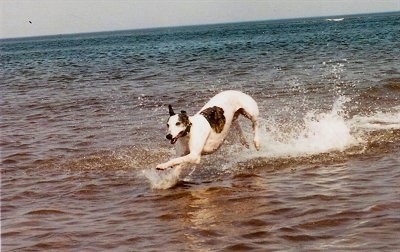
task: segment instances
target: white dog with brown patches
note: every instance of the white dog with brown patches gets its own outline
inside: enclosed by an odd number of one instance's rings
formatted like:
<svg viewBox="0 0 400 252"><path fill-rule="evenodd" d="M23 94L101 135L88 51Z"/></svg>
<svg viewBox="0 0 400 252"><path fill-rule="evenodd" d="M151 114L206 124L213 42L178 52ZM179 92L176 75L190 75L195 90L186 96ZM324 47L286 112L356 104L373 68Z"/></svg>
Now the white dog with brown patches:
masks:
<svg viewBox="0 0 400 252"><path fill-rule="evenodd" d="M169 134L165 137L173 144L177 143L176 150L178 157L161 164L157 165L157 169L163 170L172 167L178 167L182 164L189 163L200 164L201 155L212 153L219 149L227 135L232 124L239 132L240 142L247 148L249 148L237 119L239 115L243 115L247 118L251 120L254 133L253 144L258 151L260 147L259 139L258 118L259 111L257 104L253 98L248 95L238 91L231 90L222 92L213 97L198 113L189 117L184 110L179 114L175 114L170 104L169 107L169 117L167 125Z"/></svg>

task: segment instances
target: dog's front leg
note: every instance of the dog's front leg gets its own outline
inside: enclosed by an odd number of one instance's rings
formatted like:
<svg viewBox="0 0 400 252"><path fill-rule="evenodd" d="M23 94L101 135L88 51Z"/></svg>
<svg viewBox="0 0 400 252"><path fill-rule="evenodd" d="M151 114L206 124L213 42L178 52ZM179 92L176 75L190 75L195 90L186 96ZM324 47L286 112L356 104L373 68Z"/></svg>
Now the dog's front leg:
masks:
<svg viewBox="0 0 400 252"><path fill-rule="evenodd" d="M170 161L157 165L157 167L156 168L160 170L164 170L170 167L174 167L176 165L185 164L183 163L199 164L200 162L200 154L189 153L188 155L182 157L178 157L170 160Z"/></svg>
<svg viewBox="0 0 400 252"><path fill-rule="evenodd" d="M190 154L181 157L175 158L167 162L157 165L157 167L155 168L162 170L179 165L186 163L199 164L201 159L199 154L189 153Z"/></svg>
<svg viewBox="0 0 400 252"><path fill-rule="evenodd" d="M201 124L193 124L192 128L192 132L196 132L196 134L191 133L189 143L188 142L189 148L189 154L179 157L170 160L170 161L157 165L157 169L163 170L174 166L184 164L186 163L199 164L201 159L201 155L208 136L210 132L211 128L209 126L208 128Z"/></svg>
<svg viewBox="0 0 400 252"><path fill-rule="evenodd" d="M177 166L175 167L181 166L185 163L193 163L194 157L194 152L190 153L189 144L188 142L183 142L182 138L177 142L176 149L176 153L178 157L170 160L170 161L160 164L156 167L157 169L162 170L175 166ZM191 156L189 155L192 154Z"/></svg>

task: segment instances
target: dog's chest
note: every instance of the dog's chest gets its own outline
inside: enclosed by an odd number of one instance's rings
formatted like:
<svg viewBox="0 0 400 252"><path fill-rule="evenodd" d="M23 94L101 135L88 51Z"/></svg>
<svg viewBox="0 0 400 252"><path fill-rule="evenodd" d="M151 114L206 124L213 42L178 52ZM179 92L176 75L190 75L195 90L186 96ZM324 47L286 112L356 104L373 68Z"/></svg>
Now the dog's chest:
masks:
<svg viewBox="0 0 400 252"><path fill-rule="evenodd" d="M226 132L219 133L211 132L204 145L203 150L203 154L213 153L214 152L219 149L219 148L222 144L224 141L226 134L223 134Z"/></svg>
<svg viewBox="0 0 400 252"><path fill-rule="evenodd" d="M213 153L218 150L222 143L222 142L220 143L207 144L203 147L202 154L202 155L209 154Z"/></svg>

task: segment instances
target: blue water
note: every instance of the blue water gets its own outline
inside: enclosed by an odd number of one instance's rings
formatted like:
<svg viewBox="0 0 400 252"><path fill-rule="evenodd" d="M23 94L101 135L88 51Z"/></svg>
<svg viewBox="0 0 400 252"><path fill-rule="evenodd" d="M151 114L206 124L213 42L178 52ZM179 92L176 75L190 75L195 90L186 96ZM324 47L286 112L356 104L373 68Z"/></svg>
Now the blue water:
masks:
<svg viewBox="0 0 400 252"><path fill-rule="evenodd" d="M264 80L274 78L275 71L284 69L286 75L306 74L311 80L318 81L317 72L322 62L334 62L346 60L350 66L345 80L369 81L376 80L376 73L383 71L398 71L400 13L383 15L350 16L339 22L329 21L323 18L267 22L257 22L189 27L140 30L87 34L83 34L4 40L0 43L3 83L8 84L16 80L34 84L102 82L119 80L136 82L143 79L162 81L156 86L165 85L170 86L171 82L195 82L202 81L212 83L226 79L243 79L234 76L247 75L246 78L261 80L252 76L261 74Z"/></svg>
<svg viewBox="0 0 400 252"><path fill-rule="evenodd" d="M342 19L318 18L253 22L23 38L0 40L0 131L2 193L2 250L59 250L78 251L119 250L150 251L162 248L166 251L233 250L361 250L394 251L399 248L399 207L400 93L400 12L383 14L346 16ZM194 115L216 92L229 89L240 90L252 96L258 103L260 110L263 149L259 152L243 149L233 134L215 154L203 158L200 165L193 167L180 179L186 181L172 189L164 191L153 190L152 185L143 175L142 170L150 170L173 156L173 148L165 138L165 124L168 117L167 103ZM252 132L245 119L242 124L247 134Z"/></svg>

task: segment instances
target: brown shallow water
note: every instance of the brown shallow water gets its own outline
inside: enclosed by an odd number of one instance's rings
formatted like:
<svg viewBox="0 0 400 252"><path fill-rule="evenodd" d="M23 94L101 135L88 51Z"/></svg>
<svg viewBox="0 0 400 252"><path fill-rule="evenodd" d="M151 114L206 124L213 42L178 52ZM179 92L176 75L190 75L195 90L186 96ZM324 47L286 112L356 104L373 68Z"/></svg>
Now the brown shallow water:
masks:
<svg viewBox="0 0 400 252"><path fill-rule="evenodd" d="M167 190L152 189L153 185L143 171L154 170L155 166L173 156L173 149L165 138L166 108L157 97L140 95L125 109L135 91L122 88L124 95L112 112L104 108L109 101L100 98L84 100L80 95L91 95L80 89L71 100L40 100L38 95L11 103L12 91L3 104L1 191L1 234L2 251L230 251L238 250L273 251L369 250L380 251L394 251L400 248L400 139L399 106L394 94L385 96L372 112L368 106L352 106L356 103L367 104L377 92L368 90L360 98L332 100L333 104L325 104L326 109L314 110L307 107L292 112L283 110L287 101L297 97L284 98L289 91L271 90L264 94L251 93L259 103L262 116L262 151L244 150L234 133L217 153L204 157L200 165L188 167L180 176L181 182ZM198 99L188 111L193 114L215 90L190 93L176 101L177 106L188 107L185 102L196 94ZM246 132L250 135L249 124L241 120ZM280 92L280 98L269 98L273 92ZM377 90L387 94L387 86ZM164 172L157 172L159 178L163 179Z"/></svg>
<svg viewBox="0 0 400 252"><path fill-rule="evenodd" d="M271 90L264 94L251 93L259 103L262 117L262 135L263 149L259 152L243 149L234 133L217 153L204 157L200 165L188 167L180 176L181 181L175 187L165 190L153 189L154 184L143 171L151 171L162 179L167 172L154 172L154 167L173 156L173 148L165 138L166 108L158 97L140 95L129 105L129 99L136 94L122 87L122 98L113 111L107 111L107 101L101 98L83 99L83 95L90 96L90 91L68 89L60 96L67 96L69 92L76 92L72 100L40 100L41 94L34 94L27 99L10 102L11 92L3 104L2 138L1 205L2 251L97 251L102 250L125 251L227 251L241 250L270 251L286 251L357 250L394 251L400 247L400 156L400 133L399 110L395 89L371 110L367 105L354 107L354 104L367 104L377 91L367 90L359 98L347 99L339 98L323 106L327 109L312 110L307 106L294 111L280 109L289 106L297 97L284 98L293 90ZM215 91L201 91L187 94L176 101L177 106L187 107L186 102L195 94L198 99L188 113L194 113ZM250 135L249 124L243 119L241 124ZM383 86L378 91L388 94L387 87ZM275 92L280 94L278 99L269 97Z"/></svg>
<svg viewBox="0 0 400 252"><path fill-rule="evenodd" d="M2 199L2 243L4 251L23 250L78 250L82 251L113 250L126 251L161 250L168 251L187 250L191 251L240 250L324 250L329 249L390 251L400 246L398 236L400 231L399 214L399 160L397 153L367 157L357 156L341 162L324 161L320 164L314 164L304 159L300 165L281 165L285 161L275 161L279 164L255 165L250 169L213 176L201 174L194 175L210 181L199 180L191 183L183 183L170 190L149 190L148 183L139 177L135 169L124 167L104 170L75 168L81 163L75 163L66 171L66 166L61 169L31 169L15 172L3 172ZM113 160L115 166L121 165L119 160Z"/></svg>
<svg viewBox="0 0 400 252"><path fill-rule="evenodd" d="M118 148L112 151L102 151L86 155L72 154L70 158L33 159L26 154L14 155L2 161L4 166L15 167L21 163L21 168L2 169L2 251L33 251L42 250L87 251L109 250L118 251L230 251L240 250L271 251L369 250L393 251L400 247L400 203L399 130L379 130L364 135L365 143L340 151L296 156L282 156L249 158L254 151L243 151L239 145L228 145L213 156L206 156L200 166L182 175L184 180L170 190L153 190L142 171L170 157L172 153L169 145L156 150L134 146ZM244 155L240 161L228 162L235 155Z"/></svg>

